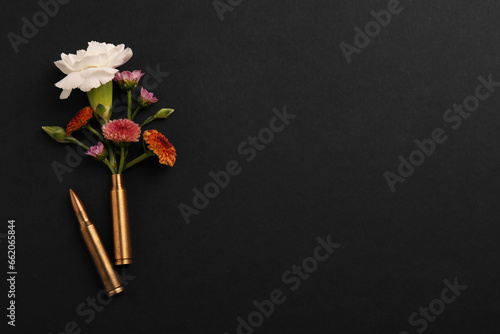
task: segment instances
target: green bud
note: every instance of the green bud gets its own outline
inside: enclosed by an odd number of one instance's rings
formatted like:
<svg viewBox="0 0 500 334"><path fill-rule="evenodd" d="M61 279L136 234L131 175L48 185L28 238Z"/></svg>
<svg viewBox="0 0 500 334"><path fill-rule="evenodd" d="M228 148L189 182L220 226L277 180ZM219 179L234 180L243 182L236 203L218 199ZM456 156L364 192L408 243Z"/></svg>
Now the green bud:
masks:
<svg viewBox="0 0 500 334"><path fill-rule="evenodd" d="M50 136L55 140L61 143L71 143L71 136L66 136L66 132L65 131L62 127L56 126L42 126L42 129Z"/></svg>
<svg viewBox="0 0 500 334"><path fill-rule="evenodd" d="M112 97L113 93L113 89L112 80L107 83L103 84L96 88L91 89L87 94L90 104L93 110L96 111L96 115L99 121L103 124L107 123L111 117ZM101 110L101 115L97 114L97 109L100 104L104 107L104 111Z"/></svg>
<svg viewBox="0 0 500 334"><path fill-rule="evenodd" d="M164 119L170 116L174 111L174 109L165 108L161 108L154 116L154 118L159 119Z"/></svg>

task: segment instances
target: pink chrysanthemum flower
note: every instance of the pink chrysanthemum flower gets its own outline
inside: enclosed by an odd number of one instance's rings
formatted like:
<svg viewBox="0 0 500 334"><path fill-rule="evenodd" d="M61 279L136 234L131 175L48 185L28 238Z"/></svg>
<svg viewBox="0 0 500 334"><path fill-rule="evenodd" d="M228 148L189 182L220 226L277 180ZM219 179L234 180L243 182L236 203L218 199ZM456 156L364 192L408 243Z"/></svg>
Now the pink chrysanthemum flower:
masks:
<svg viewBox="0 0 500 334"><path fill-rule="evenodd" d="M141 93L139 97L138 98L138 102L141 107L146 107L152 104L157 102L158 100L157 98L153 96L153 93L148 92L148 91L141 87Z"/></svg>
<svg viewBox="0 0 500 334"><path fill-rule="evenodd" d="M102 131L105 138L112 141L119 143L130 142L138 142L141 132L140 126L136 123L128 119L117 119L109 122L102 127Z"/></svg>
<svg viewBox="0 0 500 334"><path fill-rule="evenodd" d="M85 154L97 159L100 160L104 159L107 155L107 151L106 151L102 142L97 143L99 144L90 147L90 148Z"/></svg>
<svg viewBox="0 0 500 334"><path fill-rule="evenodd" d="M145 73L143 73L139 70L134 70L133 72L127 71L120 72L116 73L114 78L112 79L116 82L117 82L121 89L126 90L124 91L131 90L137 86L140 79Z"/></svg>

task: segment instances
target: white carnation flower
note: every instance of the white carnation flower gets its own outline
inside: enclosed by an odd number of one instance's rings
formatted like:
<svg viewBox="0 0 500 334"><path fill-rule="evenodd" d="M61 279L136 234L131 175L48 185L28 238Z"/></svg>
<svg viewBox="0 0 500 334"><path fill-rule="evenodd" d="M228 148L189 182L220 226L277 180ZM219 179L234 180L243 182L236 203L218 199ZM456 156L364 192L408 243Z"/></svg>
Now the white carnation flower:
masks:
<svg viewBox="0 0 500 334"><path fill-rule="evenodd" d="M78 50L76 54L61 54L61 60L56 61L55 65L67 76L55 84L56 87L63 89L59 99L67 99L73 89L78 88L83 91L87 92L104 84L112 80L118 71L116 67L121 66L131 58L134 52L129 48L125 48L124 44L117 45L92 41L88 43L88 50Z"/></svg>

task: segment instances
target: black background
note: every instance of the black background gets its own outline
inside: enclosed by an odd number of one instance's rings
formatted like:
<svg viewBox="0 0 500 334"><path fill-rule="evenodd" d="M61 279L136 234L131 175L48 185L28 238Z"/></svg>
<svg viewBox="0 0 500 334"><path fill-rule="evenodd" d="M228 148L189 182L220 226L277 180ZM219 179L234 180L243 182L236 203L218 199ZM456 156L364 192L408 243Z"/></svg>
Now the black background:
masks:
<svg viewBox="0 0 500 334"><path fill-rule="evenodd" d="M236 318L256 310L251 301L267 299L274 288L283 290L287 299L254 333L416 333L407 318L439 296L446 279L467 285L467 290L428 326L426 333L498 333L499 272L500 121L498 115L500 91L493 93L455 132L442 119L444 111L474 93L480 75L500 81L499 54L500 3L496 1L444 0L400 1L404 10L348 64L338 45L342 42L353 44L354 28L371 21L370 10L387 9L387 1L251 1L242 2L220 20L211 1L72 1L60 7L59 12L15 53L6 33L21 34L23 16L30 20L41 7L34 1L4 3L2 13L2 118L2 209L0 233L6 233L8 219L15 219L17 242L16 327L7 326L6 241L1 241L1 327L17 333L59 333L72 320L83 333L236 333ZM60 90L53 85L65 76L52 64L63 53L74 53L92 40L127 45L135 54L120 70L159 68L170 75L152 91L161 99L148 113L164 106L176 109L173 117L147 126L164 132L177 149L178 159L173 169L159 165L154 157L125 173L136 262L125 271L136 278L89 323L75 309L102 288L80 236L67 191L70 187L80 195L106 246L111 251L110 177L107 168L88 157L60 182L50 163L65 163L66 150L40 130L42 125L65 125L87 102L84 94L75 89L68 100L59 100ZM220 171L232 159L241 162L242 172L187 225L177 207L182 203L191 204L194 188L200 189L210 180L209 171ZM399 154L407 157L416 147L413 140L428 138L434 128L444 128L449 138L392 193L383 176L384 171L397 172ZM329 236L342 246L293 292L281 281L281 274L313 253L317 238ZM236 150L240 143L269 125L273 108L284 108L297 117L249 164Z"/></svg>

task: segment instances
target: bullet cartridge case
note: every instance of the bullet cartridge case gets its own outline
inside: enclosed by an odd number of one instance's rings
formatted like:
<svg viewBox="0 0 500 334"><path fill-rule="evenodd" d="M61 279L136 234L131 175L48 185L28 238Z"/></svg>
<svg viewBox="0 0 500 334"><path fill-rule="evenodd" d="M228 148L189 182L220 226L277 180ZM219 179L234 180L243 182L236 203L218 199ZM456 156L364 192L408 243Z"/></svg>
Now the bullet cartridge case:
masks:
<svg viewBox="0 0 500 334"><path fill-rule="evenodd" d="M113 231L114 251L115 265L124 265L133 263L131 238L128 207L127 196L126 190L123 183L123 178L122 174L112 174L112 180L111 199L112 215Z"/></svg>
<svg viewBox="0 0 500 334"><path fill-rule="evenodd" d="M112 296L124 290L124 286L115 270L111 261L104 247L97 231L94 225L89 219L82 202L76 194L70 189L70 194L72 205L80 225L80 231L89 252L103 284L109 296Z"/></svg>

